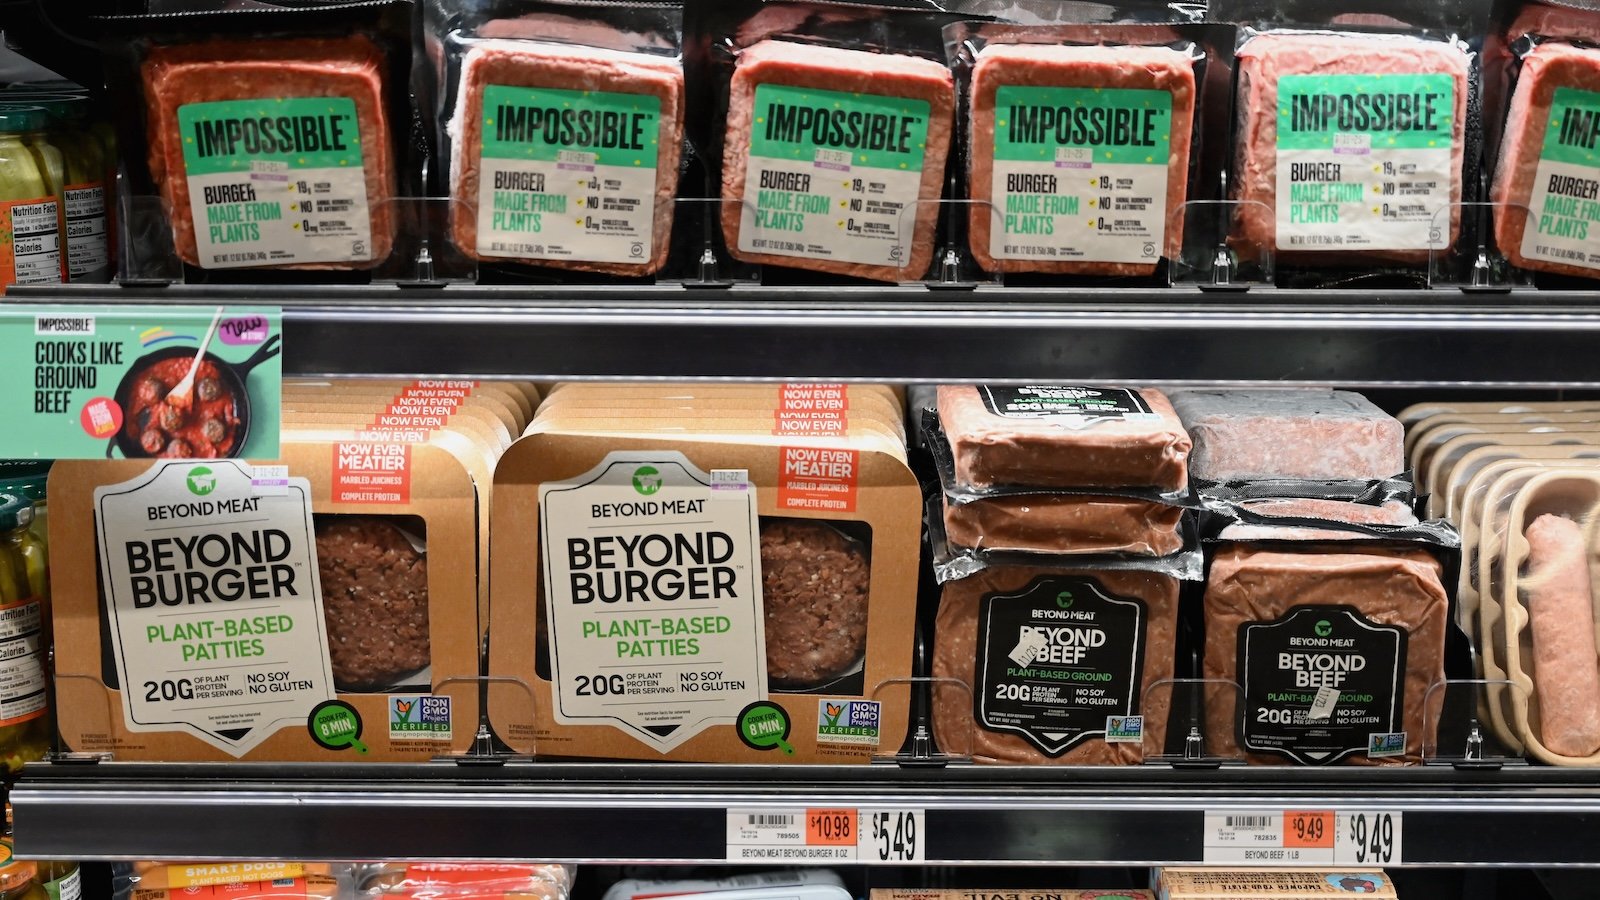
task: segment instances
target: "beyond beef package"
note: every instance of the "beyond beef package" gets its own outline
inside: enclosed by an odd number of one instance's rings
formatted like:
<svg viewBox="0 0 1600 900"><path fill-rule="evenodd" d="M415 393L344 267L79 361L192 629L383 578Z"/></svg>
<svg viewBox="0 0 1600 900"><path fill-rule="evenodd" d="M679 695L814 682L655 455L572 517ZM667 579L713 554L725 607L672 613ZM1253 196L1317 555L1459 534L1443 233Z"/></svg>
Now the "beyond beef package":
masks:
<svg viewBox="0 0 1600 900"><path fill-rule="evenodd" d="M533 3L508 0L429 0L425 7L439 193L449 196L449 238L458 250L481 265L513 265L636 277L653 276L668 262L683 148L684 81L680 45L682 4L649 0L600 4L557 0Z"/></svg>
<svg viewBox="0 0 1600 900"><path fill-rule="evenodd" d="M943 753L988 764L1139 764L1149 750L1164 749L1176 667L1181 584L1201 577L1201 559L1190 528L1181 551L1158 558L977 552L951 547L946 539L937 502L929 505L928 527L936 577L942 586L934 629L932 663L935 740Z"/></svg>
<svg viewBox="0 0 1600 900"><path fill-rule="evenodd" d="M255 461L59 463L51 489L51 543L56 563L54 624L61 641L56 658L61 734L67 748L127 760L418 761L468 750L479 726L478 545L477 508L487 495L487 474L473 475L470 459L480 453L483 474L493 465L492 449L454 432L381 431L361 428L358 414L343 416L346 425L306 426L288 409L280 459Z"/></svg>
<svg viewBox="0 0 1600 900"><path fill-rule="evenodd" d="M1166 280L1165 265L1181 257L1186 233L1185 205L1192 200L1215 199L1225 161L1226 141L1205 139L1202 120L1225 117L1229 108L1233 28L1216 24L1100 24L1031 26L961 22L945 29L946 46L965 103L960 116L968 248L981 269L1000 273ZM1196 233L1195 244L1210 248L1218 236Z"/></svg>
<svg viewBox="0 0 1600 900"><path fill-rule="evenodd" d="M1495 243L1512 264L1539 274L1540 285L1562 287L1566 278L1600 279L1600 252L1595 252L1595 229L1600 221L1600 163L1593 124L1600 113L1600 10L1525 3L1505 5L1485 45L1484 72L1490 136Z"/></svg>
<svg viewBox="0 0 1600 900"><path fill-rule="evenodd" d="M1380 491L1354 502L1324 499L1239 500L1230 514L1210 516L1204 525L1209 550L1204 602L1204 677L1239 684L1245 706L1239 716L1212 715L1212 736L1253 763L1319 765L1339 763L1386 765L1420 762L1442 717L1446 652L1465 652L1460 633L1450 627L1449 610L1460 562L1460 536L1447 522L1417 522L1404 507L1404 491L1387 502Z"/></svg>
<svg viewBox="0 0 1600 900"><path fill-rule="evenodd" d="M125 280L178 278L168 261L175 252L187 281L284 281L283 270L317 270L320 281L343 269L350 280L385 263L417 229L402 198L421 195L421 134L414 133L410 86L411 4L400 0L287 8L262 5L224 9L219 1L202 11L101 18L115 108L121 109L120 146L148 150L127 160Z"/></svg>
<svg viewBox="0 0 1600 900"><path fill-rule="evenodd" d="M1231 199L1236 202L1229 244L1242 260L1275 260L1280 283L1295 287L1368 283L1373 276L1404 284L1424 284L1461 245L1476 249L1476 202L1480 159L1475 42L1482 29L1482 12L1462 4L1379 4L1227 0L1210 5L1208 18L1244 26L1236 57L1235 160L1230 181Z"/></svg>
<svg viewBox="0 0 1600 900"><path fill-rule="evenodd" d="M933 260L954 129L955 79L944 63L941 29L955 17L913 4L742 0L736 3L691 5L687 10L689 76L698 83L717 86L691 96L688 120L702 130L690 136L709 166L706 196L721 196L720 230L727 253L742 262L883 281L918 281L926 275ZM769 272L768 282L785 277Z"/></svg>
<svg viewBox="0 0 1600 900"><path fill-rule="evenodd" d="M743 762L858 763L898 750L907 726L919 559L919 488L905 460L897 416L864 401L878 395L849 385L711 387L665 417L648 416L658 405L644 385L637 401L618 396L615 386L563 385L496 469L492 553L489 714L495 733L517 751L553 757ZM516 721L521 683L533 690L537 722Z"/></svg>

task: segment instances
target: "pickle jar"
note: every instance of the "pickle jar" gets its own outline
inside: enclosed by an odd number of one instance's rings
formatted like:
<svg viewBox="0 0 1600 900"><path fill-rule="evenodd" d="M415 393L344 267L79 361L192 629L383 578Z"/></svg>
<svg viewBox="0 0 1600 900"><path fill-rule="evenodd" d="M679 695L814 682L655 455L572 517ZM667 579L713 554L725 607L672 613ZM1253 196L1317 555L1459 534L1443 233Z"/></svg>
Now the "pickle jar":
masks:
<svg viewBox="0 0 1600 900"><path fill-rule="evenodd" d="M15 493L0 494L0 758L8 771L17 771L24 763L45 757L51 745L44 618L48 599L43 546L29 530L33 520L32 502Z"/></svg>
<svg viewBox="0 0 1600 900"><path fill-rule="evenodd" d="M0 294L13 284L60 284L66 274L62 255L60 197L64 162L60 152L47 138L48 112L36 106L0 103Z"/></svg>
<svg viewBox="0 0 1600 900"><path fill-rule="evenodd" d="M60 192L63 250L67 281L74 283L109 283L112 277L109 249L108 206L111 194L106 181L106 173L112 164L108 162L104 145L92 129L94 103L86 94L50 93L13 88L0 92L0 102L33 105L45 110L50 119L48 139L62 155Z"/></svg>
<svg viewBox="0 0 1600 900"><path fill-rule="evenodd" d="M20 860L14 856L12 838L7 836L0 839L0 900L51 900L50 896L39 882L39 871L35 862Z"/></svg>
<svg viewBox="0 0 1600 900"><path fill-rule="evenodd" d="M32 503L33 519L29 529L39 543L47 571L49 539L48 530L47 481L52 462L48 461L28 460L0 460L0 493L19 495Z"/></svg>

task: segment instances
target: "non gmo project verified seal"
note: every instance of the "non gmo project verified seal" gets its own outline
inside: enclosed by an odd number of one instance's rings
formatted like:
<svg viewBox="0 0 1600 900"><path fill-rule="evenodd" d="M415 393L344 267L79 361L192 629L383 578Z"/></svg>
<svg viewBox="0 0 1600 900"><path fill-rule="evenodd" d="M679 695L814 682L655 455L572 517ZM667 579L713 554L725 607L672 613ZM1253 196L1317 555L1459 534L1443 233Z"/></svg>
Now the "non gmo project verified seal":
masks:
<svg viewBox="0 0 1600 900"><path fill-rule="evenodd" d="M820 699L818 710L817 743L852 744L875 746L879 745L879 735L881 704L877 701L830 699Z"/></svg>
<svg viewBox="0 0 1600 900"><path fill-rule="evenodd" d="M390 696L388 710L389 736L391 740L449 740L451 736L451 698L440 696Z"/></svg>

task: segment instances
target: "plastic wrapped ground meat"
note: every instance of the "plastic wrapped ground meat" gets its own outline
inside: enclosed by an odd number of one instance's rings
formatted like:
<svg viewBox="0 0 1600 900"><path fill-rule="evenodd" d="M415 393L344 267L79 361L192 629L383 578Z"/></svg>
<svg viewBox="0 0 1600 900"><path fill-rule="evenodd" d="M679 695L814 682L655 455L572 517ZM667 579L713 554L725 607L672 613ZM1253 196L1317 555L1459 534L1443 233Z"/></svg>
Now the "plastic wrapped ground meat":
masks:
<svg viewBox="0 0 1600 900"><path fill-rule="evenodd" d="M388 257L397 227L393 199L397 192L397 172L391 146L391 127L384 101L384 59L376 44L362 36L337 39L215 41L153 49L142 67L150 136L149 169L169 210L177 253L186 263L204 268L261 265L307 268L366 268ZM289 219L280 216L253 223L217 224L209 220L212 212L224 223L237 206L253 202L268 189L251 174L251 157L270 162L281 161L303 177L327 178L330 186L316 199L340 213L313 217L314 229L287 228ZM297 116L302 130L296 142L326 144L316 151L269 152L241 128L267 117ZM358 154L363 177L329 178L328 173ZM193 143L196 131L211 135L205 147ZM306 122L316 122L317 134L308 136ZM341 164L331 158L342 152Z"/></svg>
<svg viewBox="0 0 1600 900"><path fill-rule="evenodd" d="M1149 243L1160 244L1162 257L1177 258L1181 247L1196 88L1193 57L1175 48L1150 46L1068 46L1037 44L991 44L978 53L972 73L970 180L970 247L979 265L988 271L1065 273L1092 275L1148 275L1155 271L1156 260L1142 251ZM1107 113L1120 107L1154 109L1155 145L1130 155L1128 142L1102 141L1104 154L1123 153L1116 162L1123 177L1111 209L1091 212L1116 212L1123 230L1115 239L1101 236L1092 217L1056 212L1012 213L1044 198L1073 197L1084 188L1077 169L1070 178L1059 176L1057 154L1067 128L1026 130L1014 117L1030 108L1035 116L1087 105L1095 112ZM1039 250L1062 251L1063 258L1045 260Z"/></svg>
<svg viewBox="0 0 1600 900"><path fill-rule="evenodd" d="M1236 140L1235 189L1240 203L1232 241L1247 253L1271 252L1303 265L1383 260L1426 264L1432 248L1429 236L1435 220L1449 222L1447 246L1453 246L1459 230L1465 129L1469 88L1469 57L1453 43L1398 35L1268 33L1250 39L1237 51L1239 128ZM1370 197L1391 183L1402 202L1373 204ZM1400 179L1384 174L1382 163L1389 162Z"/></svg>
<svg viewBox="0 0 1600 900"><path fill-rule="evenodd" d="M947 684L934 687L934 735L944 753L960 754L969 749L976 762L1016 764L1137 764L1143 760L1143 746L1162 746L1170 696L1165 692L1145 693L1152 683L1172 677L1179 585L1173 576L1153 571L1113 571L1007 565L990 567L944 586L936 621L932 672L935 678L957 680L971 686L971 693ZM1108 716L1144 715L1144 743L1108 743L1104 740Z"/></svg>
<svg viewBox="0 0 1600 900"><path fill-rule="evenodd" d="M1039 487L1144 487L1178 492L1187 485L1190 439L1163 393L1154 389L1031 385L1016 387L980 385L940 386L936 405L953 459L955 479L959 486L981 489L1003 484Z"/></svg>
<svg viewBox="0 0 1600 900"><path fill-rule="evenodd" d="M402 530L378 517L340 516L319 520L316 529L317 555L333 677L339 690L381 690L430 665L430 644L427 570L426 559Z"/></svg>
<svg viewBox="0 0 1600 900"><path fill-rule="evenodd" d="M1600 751L1600 670L1596 661L1595 621L1586 530L1575 521L1556 514L1541 514L1524 531L1529 546L1527 579L1522 583L1526 594L1533 655L1533 682L1540 709L1539 741L1552 753L1571 758L1586 758Z"/></svg>
<svg viewBox="0 0 1600 900"><path fill-rule="evenodd" d="M1600 257L1582 205L1592 200L1600 166L1591 149L1592 137L1588 129L1557 127L1566 122L1588 121L1600 106L1600 50L1561 43L1543 43L1524 56L1517 84L1508 109L1500 159L1491 191L1491 201L1502 206L1495 208L1495 243L1511 263L1525 268L1590 278L1600 277Z"/></svg>
<svg viewBox="0 0 1600 900"><path fill-rule="evenodd" d="M1428 687L1442 680L1447 601L1439 560L1422 550L1379 550L1335 552L1313 546L1287 551L1224 543L1211 564L1205 591L1205 678L1239 682L1246 700L1242 722L1231 719L1229 711L1209 711L1210 738L1229 755L1239 754L1256 763L1320 765L1346 760L1362 765L1420 762L1424 735L1424 702ZM1325 715L1318 716L1318 694L1331 691ZM1376 740L1381 752L1368 754Z"/></svg>
<svg viewBox="0 0 1600 900"><path fill-rule="evenodd" d="M1158 557L1177 552L1183 543L1179 528L1184 509L1148 501L1111 497L1037 494L1023 494L980 499L961 504L944 503L945 534L952 546L969 549L1058 553L1121 553Z"/></svg>
<svg viewBox="0 0 1600 900"><path fill-rule="evenodd" d="M1194 444L1189 470L1196 480L1223 482L1280 478L1319 480L1370 480L1392 477L1405 469L1401 423L1358 394L1349 391L1271 389L1267 390L1174 390L1170 400Z"/></svg>
<svg viewBox="0 0 1600 900"><path fill-rule="evenodd" d="M1318 519L1336 523L1367 525L1405 526L1417 524L1418 519L1409 507L1398 501L1390 501L1380 504L1355 503L1342 500L1299 498L1275 498L1240 502L1238 507L1255 515L1269 519ZM1254 520L1227 525L1217 536L1222 540L1346 540L1366 537L1362 532L1340 530L1334 527L1320 528L1299 523L1285 524Z"/></svg>
<svg viewBox="0 0 1600 900"><path fill-rule="evenodd" d="M860 543L849 538L833 526L823 522L771 518L762 522L760 545L763 582L764 624L769 682L774 689L806 689L848 673L865 653L870 566Z"/></svg>

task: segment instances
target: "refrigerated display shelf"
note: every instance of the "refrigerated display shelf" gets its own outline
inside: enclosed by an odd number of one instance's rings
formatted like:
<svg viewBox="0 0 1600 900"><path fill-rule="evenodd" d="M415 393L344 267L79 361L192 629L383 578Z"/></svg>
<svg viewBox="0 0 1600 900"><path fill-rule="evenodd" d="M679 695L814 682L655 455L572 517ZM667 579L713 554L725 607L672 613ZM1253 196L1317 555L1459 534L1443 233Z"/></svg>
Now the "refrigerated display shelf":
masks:
<svg viewBox="0 0 1600 900"><path fill-rule="evenodd" d="M151 764L30 764L12 795L19 856L126 859L294 859L439 858L636 862L723 862L728 808L796 809L820 807L925 809L926 861L932 864L1176 864L1201 862L1205 811L1300 810L1402 812L1404 866L1600 866L1600 771L1522 767L1475 771L1447 767L1290 769L1270 767L1188 770L1165 768L1031 769L958 766L930 769L877 766L853 768L551 763L373 765Z"/></svg>
<svg viewBox="0 0 1600 900"><path fill-rule="evenodd" d="M78 303L272 304L285 307L285 372L410 377L481 376L659 379L712 378L917 381L948 380L1104 380L1304 383L1403 387L1467 385L1551 388L1600 388L1600 301L1593 292L1326 291L1266 290L1223 294L1192 289L1136 290L981 287L963 291L935 291L920 287L736 287L712 290L679 285L546 287L176 286L154 288L58 287L13 290L15 301Z"/></svg>

